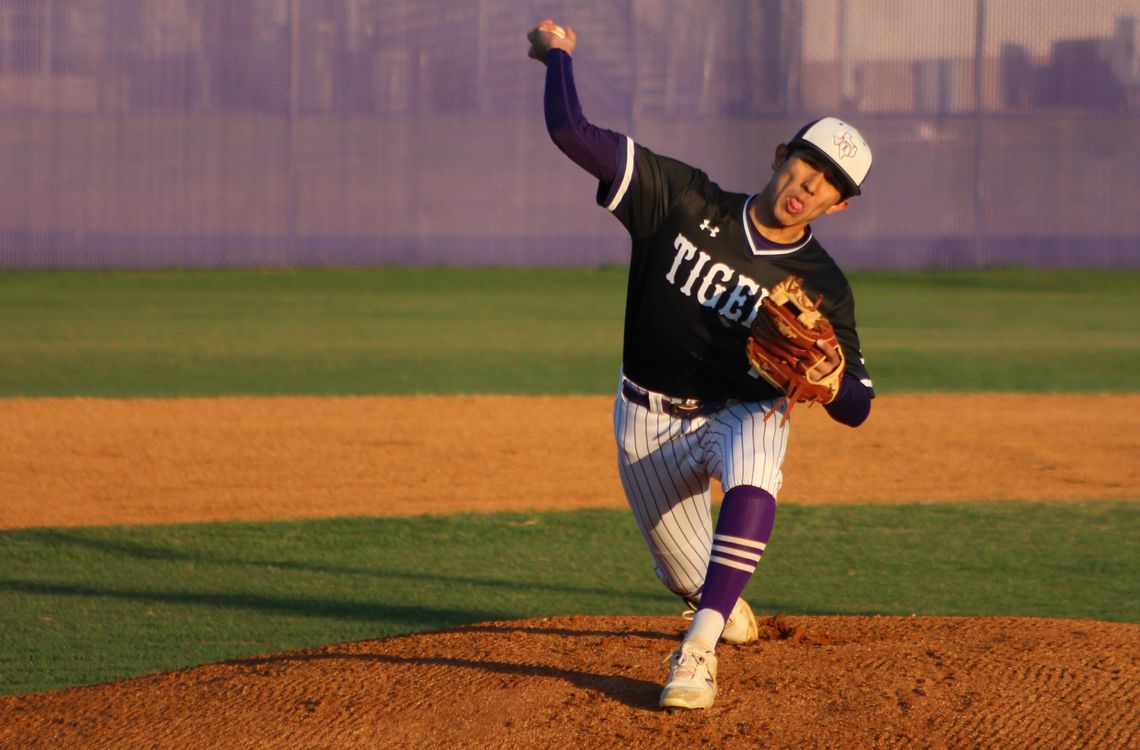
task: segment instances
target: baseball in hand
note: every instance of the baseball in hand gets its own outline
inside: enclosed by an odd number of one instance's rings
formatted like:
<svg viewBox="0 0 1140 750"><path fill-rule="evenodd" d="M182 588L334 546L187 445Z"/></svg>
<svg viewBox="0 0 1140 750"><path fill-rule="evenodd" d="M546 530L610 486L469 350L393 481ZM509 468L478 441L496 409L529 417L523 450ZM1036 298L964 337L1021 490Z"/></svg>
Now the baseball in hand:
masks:
<svg viewBox="0 0 1140 750"><path fill-rule="evenodd" d="M576 36L572 28L560 26L548 17L527 33L527 38L531 45L528 56L545 64L548 51L552 49L558 49L570 54L574 49L576 42Z"/></svg>

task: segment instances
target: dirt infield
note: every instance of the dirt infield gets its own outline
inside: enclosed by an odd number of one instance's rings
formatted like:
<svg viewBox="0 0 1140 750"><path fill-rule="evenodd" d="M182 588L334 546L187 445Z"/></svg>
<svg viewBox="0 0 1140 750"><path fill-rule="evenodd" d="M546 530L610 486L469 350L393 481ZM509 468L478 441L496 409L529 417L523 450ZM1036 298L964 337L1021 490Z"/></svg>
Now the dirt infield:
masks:
<svg viewBox="0 0 1140 750"><path fill-rule="evenodd" d="M1140 741L1140 624L1011 618L764 617L760 644L719 649L721 695L709 711L669 715L654 708L668 657L685 624L677 618L574 617L497 623L251 658L118 682L26 696L0 696L0 748L536 747L1135 747ZM613 467L608 398L427 397L415 399L0 400L0 470L7 485L0 526L76 525L623 506ZM854 432L829 422L821 410L797 410L781 502L811 503L1133 498L1140 496L1140 396L962 396L884 396L867 425Z"/></svg>
<svg viewBox="0 0 1140 750"><path fill-rule="evenodd" d="M670 715L655 708L667 654L681 633L682 619L575 617L475 625L448 632L411 635L234 661L103 685L16 698L0 697L0 746L27 748L444 748L657 748L1084 747L1127 748L1140 741L1140 695L1136 648L1140 625L994 618L791 617L765 620L759 645L720 648L719 697L710 710Z"/></svg>
<svg viewBox="0 0 1140 750"><path fill-rule="evenodd" d="M585 507L625 507L614 464L609 397L424 397L420 398L321 398L130 400L60 399L0 400L0 472L9 491L0 509L0 528L373 515L406 515L487 510L566 510ZM855 431L830 421L822 409L798 408L794 414L781 502L816 503L1138 498L1140 486L1140 395L1089 396L977 395L902 395L877 398L870 421Z"/></svg>

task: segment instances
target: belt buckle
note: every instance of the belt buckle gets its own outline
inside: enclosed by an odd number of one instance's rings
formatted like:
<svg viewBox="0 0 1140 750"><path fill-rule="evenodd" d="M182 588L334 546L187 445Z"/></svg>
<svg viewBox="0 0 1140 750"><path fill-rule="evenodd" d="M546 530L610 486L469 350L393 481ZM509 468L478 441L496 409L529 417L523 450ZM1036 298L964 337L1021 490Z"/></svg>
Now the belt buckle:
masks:
<svg viewBox="0 0 1140 750"><path fill-rule="evenodd" d="M690 418L693 416L699 416L702 412L702 406L701 402L695 399L685 399L681 401L669 401L670 409L675 415L685 418Z"/></svg>

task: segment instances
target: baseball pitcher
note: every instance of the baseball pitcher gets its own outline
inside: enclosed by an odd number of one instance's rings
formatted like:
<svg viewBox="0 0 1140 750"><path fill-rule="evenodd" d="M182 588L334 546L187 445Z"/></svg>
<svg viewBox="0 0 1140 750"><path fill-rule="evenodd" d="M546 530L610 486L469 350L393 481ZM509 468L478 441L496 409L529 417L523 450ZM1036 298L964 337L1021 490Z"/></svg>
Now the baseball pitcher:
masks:
<svg viewBox="0 0 1140 750"><path fill-rule="evenodd" d="M560 150L598 180L597 202L622 223L632 240L625 318L622 370L613 413L619 473L632 513L664 585L690 604L691 623L672 659L660 706L692 709L712 706L716 695L717 643L745 644L758 638L756 619L741 594L761 559L772 531L792 411L795 404L819 402L835 421L855 427L867 419L874 394L856 330L853 293L843 273L812 234L811 222L844 211L860 190L871 164L871 150L854 126L830 116L810 123L774 149L771 174L761 191L751 195L726 192L697 168L654 152L625 135L594 126L582 115L571 68L577 35L547 19L528 32L529 56L546 65L544 112L549 135ZM716 526L712 528L710 482L715 476L725 490Z"/></svg>

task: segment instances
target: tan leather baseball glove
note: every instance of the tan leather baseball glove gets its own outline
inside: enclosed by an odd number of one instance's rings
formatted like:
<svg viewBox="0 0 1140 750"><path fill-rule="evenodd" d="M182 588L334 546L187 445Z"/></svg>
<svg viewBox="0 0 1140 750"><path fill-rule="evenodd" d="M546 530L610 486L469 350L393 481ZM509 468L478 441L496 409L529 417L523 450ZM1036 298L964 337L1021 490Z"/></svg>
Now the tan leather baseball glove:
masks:
<svg viewBox="0 0 1140 750"><path fill-rule="evenodd" d="M813 302L804 291L802 278L790 275L774 286L762 301L760 310L752 325L746 351L749 362L758 373L785 394L784 401L766 415L765 419L786 403L781 426L785 423L794 405L801 402L831 403L837 395L845 366L845 358L831 324L818 308L823 295Z"/></svg>

